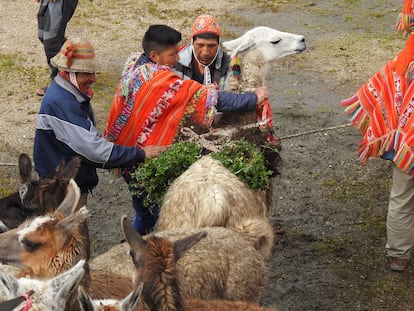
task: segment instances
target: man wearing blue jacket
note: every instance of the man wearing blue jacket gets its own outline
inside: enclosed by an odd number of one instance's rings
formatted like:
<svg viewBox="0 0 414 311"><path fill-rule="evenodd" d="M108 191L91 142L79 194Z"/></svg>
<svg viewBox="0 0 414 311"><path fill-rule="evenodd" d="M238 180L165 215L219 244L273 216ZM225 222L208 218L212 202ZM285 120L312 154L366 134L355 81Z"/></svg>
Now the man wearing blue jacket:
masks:
<svg viewBox="0 0 414 311"><path fill-rule="evenodd" d="M35 168L41 179L47 177L61 161L68 162L73 156L79 156L82 160L75 179L81 191L81 204L85 204L87 196L98 183L97 167L105 169L130 167L144 161L146 157L152 158L167 147L149 146L143 148L120 146L113 143L102 137L95 127L95 118L91 100L93 94L91 87L96 81L96 73L98 69L93 46L88 40L74 38L66 41L57 55L51 59L51 64L59 69L59 73L52 82L43 99L37 120L34 144L34 157Z"/></svg>

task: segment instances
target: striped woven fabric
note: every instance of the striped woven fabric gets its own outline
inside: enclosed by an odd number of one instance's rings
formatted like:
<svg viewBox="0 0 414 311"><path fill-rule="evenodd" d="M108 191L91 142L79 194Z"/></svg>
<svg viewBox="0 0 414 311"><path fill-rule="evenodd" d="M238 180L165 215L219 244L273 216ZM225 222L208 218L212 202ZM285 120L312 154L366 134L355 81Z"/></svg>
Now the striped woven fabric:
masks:
<svg viewBox="0 0 414 311"><path fill-rule="evenodd" d="M402 10L398 17L397 22L395 26L395 29L400 32L407 35L411 33L414 29L414 4L412 0L405 0L403 5Z"/></svg>
<svg viewBox="0 0 414 311"><path fill-rule="evenodd" d="M112 103L105 132L105 136L111 141L124 146L170 145L176 137L185 120L191 120L191 123L209 127L216 117L216 107L218 94L217 90L204 86L193 80L181 80L177 74L170 67L150 63L138 64L140 54L136 54L127 61L116 95Z"/></svg>
<svg viewBox="0 0 414 311"><path fill-rule="evenodd" d="M363 139L359 142L359 158L362 163L365 163L369 157L383 157L384 155L395 163L397 167L408 174L414 175L414 128L412 125L414 121L414 83L411 83L411 73L414 67L412 61L404 75L397 74L395 70L397 58L384 65L382 70L376 73L367 83L362 86L354 96L342 101L342 105L345 109L345 113L350 117L352 125L358 129L362 135Z"/></svg>

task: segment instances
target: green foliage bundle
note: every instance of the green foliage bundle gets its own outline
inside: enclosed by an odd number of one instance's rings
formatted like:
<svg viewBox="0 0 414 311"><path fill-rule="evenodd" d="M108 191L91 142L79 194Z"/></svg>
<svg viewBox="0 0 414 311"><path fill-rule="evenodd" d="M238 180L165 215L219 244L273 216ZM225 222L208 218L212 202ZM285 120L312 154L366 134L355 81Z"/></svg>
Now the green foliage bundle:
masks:
<svg viewBox="0 0 414 311"><path fill-rule="evenodd" d="M130 175L137 180L137 184L131 185L133 189L133 194L141 195L146 194L144 202L145 206L151 208L155 202L161 204L167 190L176 178L179 176L200 157L200 150L197 144L189 142L182 142L171 145L166 151L151 159L148 159Z"/></svg>
<svg viewBox="0 0 414 311"><path fill-rule="evenodd" d="M150 210L155 202L161 205L163 201L165 193L172 183L178 177L201 156L201 151L197 144L186 141L174 144L168 149L157 157L152 159L148 159L131 175L136 179L137 183L132 186L133 190L133 194L141 195L146 194L144 203ZM213 158L218 160L241 180L253 190L263 190L268 188L269 177L273 173L265 168L263 155L256 146L246 141L238 141L234 144L226 147L217 153L211 154Z"/></svg>
<svg viewBox="0 0 414 311"><path fill-rule="evenodd" d="M243 140L239 140L235 144L227 146L222 150L217 153L210 155L215 159L219 160L222 164L234 174L243 182L253 190L264 190L268 188L269 182L269 177L273 173L264 166L264 156L255 145Z"/></svg>

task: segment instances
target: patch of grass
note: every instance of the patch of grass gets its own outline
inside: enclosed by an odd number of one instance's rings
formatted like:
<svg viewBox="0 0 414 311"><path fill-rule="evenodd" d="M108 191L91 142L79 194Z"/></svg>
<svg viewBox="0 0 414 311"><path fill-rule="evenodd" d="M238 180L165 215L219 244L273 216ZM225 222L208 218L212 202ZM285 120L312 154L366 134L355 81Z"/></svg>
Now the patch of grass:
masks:
<svg viewBox="0 0 414 311"><path fill-rule="evenodd" d="M11 170L4 167L0 167L0 197L4 197L9 195L16 191L18 185L17 182L18 179L9 171Z"/></svg>
<svg viewBox="0 0 414 311"><path fill-rule="evenodd" d="M377 201L377 193L381 192L384 193L388 193L390 185L388 180L376 180L369 182L362 182L350 179L345 179L343 178L339 180L337 179L327 179L322 182L322 186L326 188L327 195L330 199L338 201L352 201L359 198L363 198L369 202L373 202Z"/></svg>
<svg viewBox="0 0 414 311"><path fill-rule="evenodd" d="M8 72L14 70L15 64L15 55L11 55L5 54L0 53L0 70L3 72Z"/></svg>

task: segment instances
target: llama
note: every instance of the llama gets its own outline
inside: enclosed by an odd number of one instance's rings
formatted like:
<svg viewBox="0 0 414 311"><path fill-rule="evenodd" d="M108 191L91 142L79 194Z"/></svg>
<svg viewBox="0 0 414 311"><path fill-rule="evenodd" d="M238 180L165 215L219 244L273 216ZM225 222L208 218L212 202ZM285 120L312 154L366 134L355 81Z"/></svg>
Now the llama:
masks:
<svg viewBox="0 0 414 311"><path fill-rule="evenodd" d="M224 41L223 46L230 54L232 58L224 89L227 91L238 92L253 92L257 87L265 85L266 78L271 64L277 60L293 54L297 54L303 52L306 48L305 40L304 36L292 33L283 32L269 27L261 26L252 28L236 39ZM213 139L218 136L232 137L235 133L240 132L243 127L247 125L254 125L257 121L256 113L240 113L233 112L222 114L219 122L210 134L212 137L205 135L202 136L208 140ZM256 135L261 134L256 125L257 131L253 131L251 127L247 127L248 133ZM246 131L242 131L238 136L246 135Z"/></svg>
<svg viewBox="0 0 414 311"><path fill-rule="evenodd" d="M293 54L297 54L302 52L306 49L305 38L301 35L279 31L269 27L262 26L253 28L246 32L241 36L235 39L223 42L223 47L229 51L232 57L241 57L242 75L236 80L234 76L230 76L229 84L226 89L233 91L242 92L252 91L259 86L265 85L265 80L269 67L270 63L276 60Z"/></svg>
<svg viewBox="0 0 414 311"><path fill-rule="evenodd" d="M209 311L219 310L223 311L228 310L277 310L271 309L263 308L256 304L239 301L234 301L191 299L184 299L181 295L178 273L176 262L183 257L186 252L208 236L207 231L201 231L172 242L168 238L157 237L153 235L148 237L144 240L134 229L125 216L121 220L121 225L123 233L130 248L130 254L135 267L135 280L143 283L142 293L138 303L138 310L161 310L165 311L182 310L211 310ZM253 270L245 271L246 272L252 274Z"/></svg>
<svg viewBox="0 0 414 311"><path fill-rule="evenodd" d="M73 267L81 259L89 260L90 255L88 231L86 221L86 208L77 209L80 192L75 182L71 180L69 190L66 197L58 208L51 214L29 219L17 228L0 234L0 262L23 267L17 276L28 276L40 279L49 279ZM106 272L96 271L90 271L86 265L87 272L81 284L86 287L93 298L122 298L132 290L131 277L125 277Z"/></svg>
<svg viewBox="0 0 414 311"><path fill-rule="evenodd" d="M231 172L218 160L216 160L209 156L204 156L189 167L186 171L176 178L165 194L164 201L160 210L159 217L155 229L158 231L187 227L200 228L210 226L234 227L242 218L255 217L267 217L269 212L269 207L272 201L265 195L271 191L253 191L247 186L235 175Z"/></svg>
<svg viewBox="0 0 414 311"><path fill-rule="evenodd" d="M53 213L28 219L18 227L0 234L0 261L3 263L8 263L16 265L23 264L24 268L20 271L20 276L29 276L44 279L53 277L64 271L68 270L76 264L81 259L89 259L89 241L87 229L85 225L86 220L85 209L77 210L77 202L80 196L79 189L72 179L69 183L68 192L65 198L57 209ZM24 265L25 262L30 262L30 265ZM65 253L60 250L65 248Z"/></svg>
<svg viewBox="0 0 414 311"><path fill-rule="evenodd" d="M231 54L232 62L226 82L226 89L235 92L249 92L260 86L264 86L269 69L271 64L277 60L293 54L297 54L303 52L306 48L305 40L304 36L280 31L269 27L261 26L250 29L238 38L223 42L223 47ZM239 127L248 124L256 123L255 113L235 113L222 115L219 127L224 127L228 125Z"/></svg>
<svg viewBox="0 0 414 311"><path fill-rule="evenodd" d="M219 162L205 156L197 161L172 183L164 198L157 225L157 230L163 230L183 226L195 227L212 226L231 226L239 221L241 217L267 216L269 210L273 205L273 180L270 181L269 189L265 191L253 192L243 184ZM257 87L265 84L265 79L270 63L276 60L293 54L300 53L306 49L304 36L279 31L271 28L262 26L251 29L237 39L223 42L223 46L231 53L233 59L240 59L241 75L236 75L231 67L227 82L227 89L236 92L252 91ZM243 125L256 123L256 113L232 113L222 115L216 128L210 133L212 137L230 136L233 140L235 136L247 138L247 140L255 139L254 143L259 145L266 144L266 136L261 133L257 126L253 128L239 129ZM266 167L276 174L280 158L279 153L268 146L261 149L265 157ZM209 140L209 136L203 135L203 139Z"/></svg>
<svg viewBox="0 0 414 311"><path fill-rule="evenodd" d="M85 273L84 265L86 261L80 260L77 264L67 271L48 280L40 280L28 278L19 278L17 279L3 272L0 272L0 280L4 287L7 295L7 299L12 299L23 295L28 291L32 291L31 297L24 303L28 310L39 311L72 311L81 310L79 305L77 289ZM15 309L6 309L10 311ZM19 308L18 310L26 310ZM31 309L29 307L31 303Z"/></svg>
<svg viewBox="0 0 414 311"><path fill-rule="evenodd" d="M263 218L246 219L233 229L221 227L189 228L180 228L164 231L158 231L143 238L148 239L152 236L167 238L173 242L184 237L204 231L208 233L206 237L189 250L177 263L178 275L181 285L182 297L189 298L243 300L258 303L266 283L267 267L266 263L273 243L273 232L270 224ZM91 269L111 272L128 276L133 275L133 266L127 254L129 246L126 242L113 247L109 250L91 260L90 265Z"/></svg>
<svg viewBox="0 0 414 311"><path fill-rule="evenodd" d="M67 188L70 180L74 178L80 164L80 159L76 157L71 160L66 167L63 161L56 168L49 177L42 180L36 180L32 178L32 163L29 157L25 154L19 155L19 171L21 182L19 190L6 197L0 199L0 233L15 228L25 221L28 217L32 217L44 214L51 211L59 205L65 197Z"/></svg>
<svg viewBox="0 0 414 311"><path fill-rule="evenodd" d="M199 243L186 254L178 263L180 271L180 278L183 285L183 295L188 297L225 298L235 300L241 300L258 301L265 285L265 278L267 270L266 261L269 256L273 241L273 232L271 227L264 218L248 219L232 230L221 227L205 228L209 233L208 238ZM55 213L28 220L18 228L0 235L0 262L8 263L23 266L21 277L27 275L39 278L50 278L68 269L81 259L89 259L89 248L85 234L80 234L86 216L80 211L74 211L76 200L65 199ZM123 298L133 289L131 279L133 267L127 255L127 247L124 242L124 247L115 247L106 253L93 259L90 265L91 271L85 275L86 280L84 285L94 299L112 298ZM157 233L158 237L164 235L173 240L201 230L195 229L177 229ZM69 215L65 217L59 215L61 209L70 210ZM106 254L111 254L115 257L108 261L102 261ZM102 275L108 275L112 283L102 281ZM120 283L120 279L125 279L124 285L117 288L115 285ZM253 267L256 273L247 274ZM122 274L116 269L126 271Z"/></svg>

